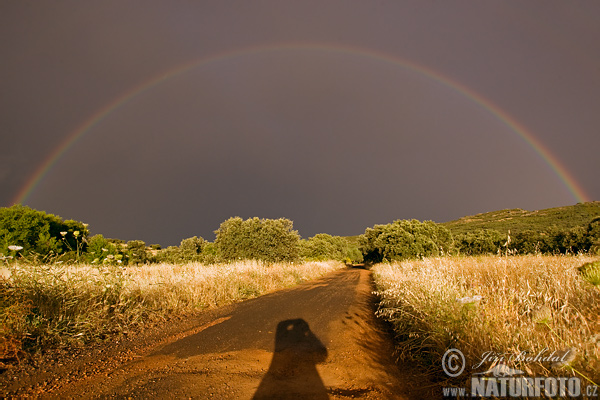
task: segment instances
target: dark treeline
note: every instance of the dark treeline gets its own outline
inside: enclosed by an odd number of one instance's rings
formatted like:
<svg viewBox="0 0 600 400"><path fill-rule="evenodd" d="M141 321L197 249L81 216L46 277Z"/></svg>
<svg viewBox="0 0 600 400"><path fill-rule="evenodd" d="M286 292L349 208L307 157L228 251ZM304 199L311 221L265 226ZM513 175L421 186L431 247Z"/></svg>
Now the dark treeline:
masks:
<svg viewBox="0 0 600 400"><path fill-rule="evenodd" d="M569 254L590 253L597 254L600 250L600 217L596 217L586 226L580 226L565 230L553 227L543 231L524 230L511 235L510 232L503 233L492 229L481 229L471 232L455 235L455 246L461 254L474 255L495 253L503 251L514 254Z"/></svg>
<svg viewBox="0 0 600 400"><path fill-rule="evenodd" d="M283 262L336 260L348 263L368 262L373 263L444 255L529 254L571 254L600 252L600 217L594 218L586 224L568 229L552 227L541 230L522 230L513 234L492 229L476 229L453 234L446 226L430 221L400 220L366 229L356 240L322 233L303 240L288 219L231 218L220 224L214 243L196 236L182 240L179 246L170 246L164 249L157 245L148 245L140 240L125 241L105 238L99 234L90 237L87 225L73 220L63 221L60 217L19 205L6 208L0 208L0 259L9 262L20 258L27 262L44 263L61 261L100 264L184 263L189 262L214 263L251 259L267 262Z"/></svg>

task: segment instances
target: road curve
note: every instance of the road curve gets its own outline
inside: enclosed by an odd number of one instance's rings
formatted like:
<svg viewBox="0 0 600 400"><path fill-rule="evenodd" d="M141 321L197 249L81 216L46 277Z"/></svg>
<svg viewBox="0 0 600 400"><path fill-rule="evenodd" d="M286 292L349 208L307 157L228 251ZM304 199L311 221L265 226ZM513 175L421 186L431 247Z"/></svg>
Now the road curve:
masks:
<svg viewBox="0 0 600 400"><path fill-rule="evenodd" d="M129 361L117 366L72 382L49 393L39 393L42 398L158 399L162 398L201 399L411 399L436 398L436 388L424 379L423 375L408 367L399 367L392 361L393 346L384 325L373 316L372 277L367 269L351 268L329 274L324 278L226 307L211 313L210 319L181 335L146 350Z"/></svg>

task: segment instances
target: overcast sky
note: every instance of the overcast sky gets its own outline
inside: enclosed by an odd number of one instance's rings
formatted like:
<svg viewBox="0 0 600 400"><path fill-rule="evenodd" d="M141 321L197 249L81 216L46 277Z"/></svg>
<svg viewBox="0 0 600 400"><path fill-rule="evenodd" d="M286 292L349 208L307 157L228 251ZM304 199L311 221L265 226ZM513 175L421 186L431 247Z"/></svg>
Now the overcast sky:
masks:
<svg viewBox="0 0 600 400"><path fill-rule="evenodd" d="M1 1L0 6L0 206L11 206L47 159L94 117L98 119L50 167L22 203L37 209L89 223L92 232L126 240L138 239L167 246L196 234L212 241L219 223L232 216L292 219L303 238L324 232L336 235L354 235L375 224L410 218L442 222L481 212L507 208L539 209L574 204L580 201L545 158L499 115L507 116L541 144L582 190L586 200L600 200L600 2L596 1L196 1Z"/></svg>

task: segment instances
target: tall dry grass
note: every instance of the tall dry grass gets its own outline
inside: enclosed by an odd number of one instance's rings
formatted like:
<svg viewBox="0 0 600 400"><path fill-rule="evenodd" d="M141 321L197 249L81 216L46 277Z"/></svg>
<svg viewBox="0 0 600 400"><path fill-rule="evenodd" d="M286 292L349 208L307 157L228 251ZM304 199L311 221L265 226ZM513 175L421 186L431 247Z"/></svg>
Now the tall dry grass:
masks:
<svg viewBox="0 0 600 400"><path fill-rule="evenodd" d="M583 279L578 267L593 259L581 256L532 256L490 257L432 258L389 265L379 264L372 269L381 300L379 314L392 321L395 327L400 358L419 362L442 376L441 359L447 349L456 348L464 352L468 365L476 366L487 351L505 356L503 363L536 376L555 376L574 375L599 383L600 376L600 288ZM517 354L536 355L543 351L547 357L555 350L558 356L570 351L565 363L534 362L515 359ZM474 372L479 372L493 366L492 362L486 362Z"/></svg>
<svg viewBox="0 0 600 400"><path fill-rule="evenodd" d="M300 264L275 264L269 265L250 261L221 265L203 265L195 263L183 265L159 264L134 267L75 265L9 265L0 275L0 361L19 357L23 349L34 350L50 345L82 343L110 337L114 334L128 334L150 321L157 321L174 314L186 314L243 300L320 277L345 265L335 262L315 262Z"/></svg>

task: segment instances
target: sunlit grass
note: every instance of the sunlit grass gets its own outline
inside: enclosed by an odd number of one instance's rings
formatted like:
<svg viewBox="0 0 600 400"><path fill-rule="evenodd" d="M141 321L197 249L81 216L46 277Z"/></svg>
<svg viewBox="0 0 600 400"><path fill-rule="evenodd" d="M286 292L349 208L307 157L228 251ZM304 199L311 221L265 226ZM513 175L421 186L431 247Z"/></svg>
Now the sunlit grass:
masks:
<svg viewBox="0 0 600 400"><path fill-rule="evenodd" d="M345 267L339 262L314 262L299 264L274 264L270 265L249 261L236 263L210 266L194 263L181 265L157 264L132 267L77 265L8 265L0 275L0 361L18 358L24 350L36 350L47 346L64 344L73 345L134 332L148 322L159 321L171 315L181 315L240 301L323 276L327 273Z"/></svg>
<svg viewBox="0 0 600 400"><path fill-rule="evenodd" d="M417 361L442 375L441 360L444 352L450 348L461 349L467 360L467 364L476 365L484 353L490 351L506 355L527 353L534 356L545 350L547 356L553 351L561 354L570 349L569 363L529 362L505 360L509 366L537 376L584 376L598 383L600 376L600 290L589 277L593 272L578 270L584 263L592 261L591 257L559 256L541 256L446 258L433 258L390 265L380 264L372 268L381 299L380 314L393 322L397 334L399 355L401 359Z"/></svg>

